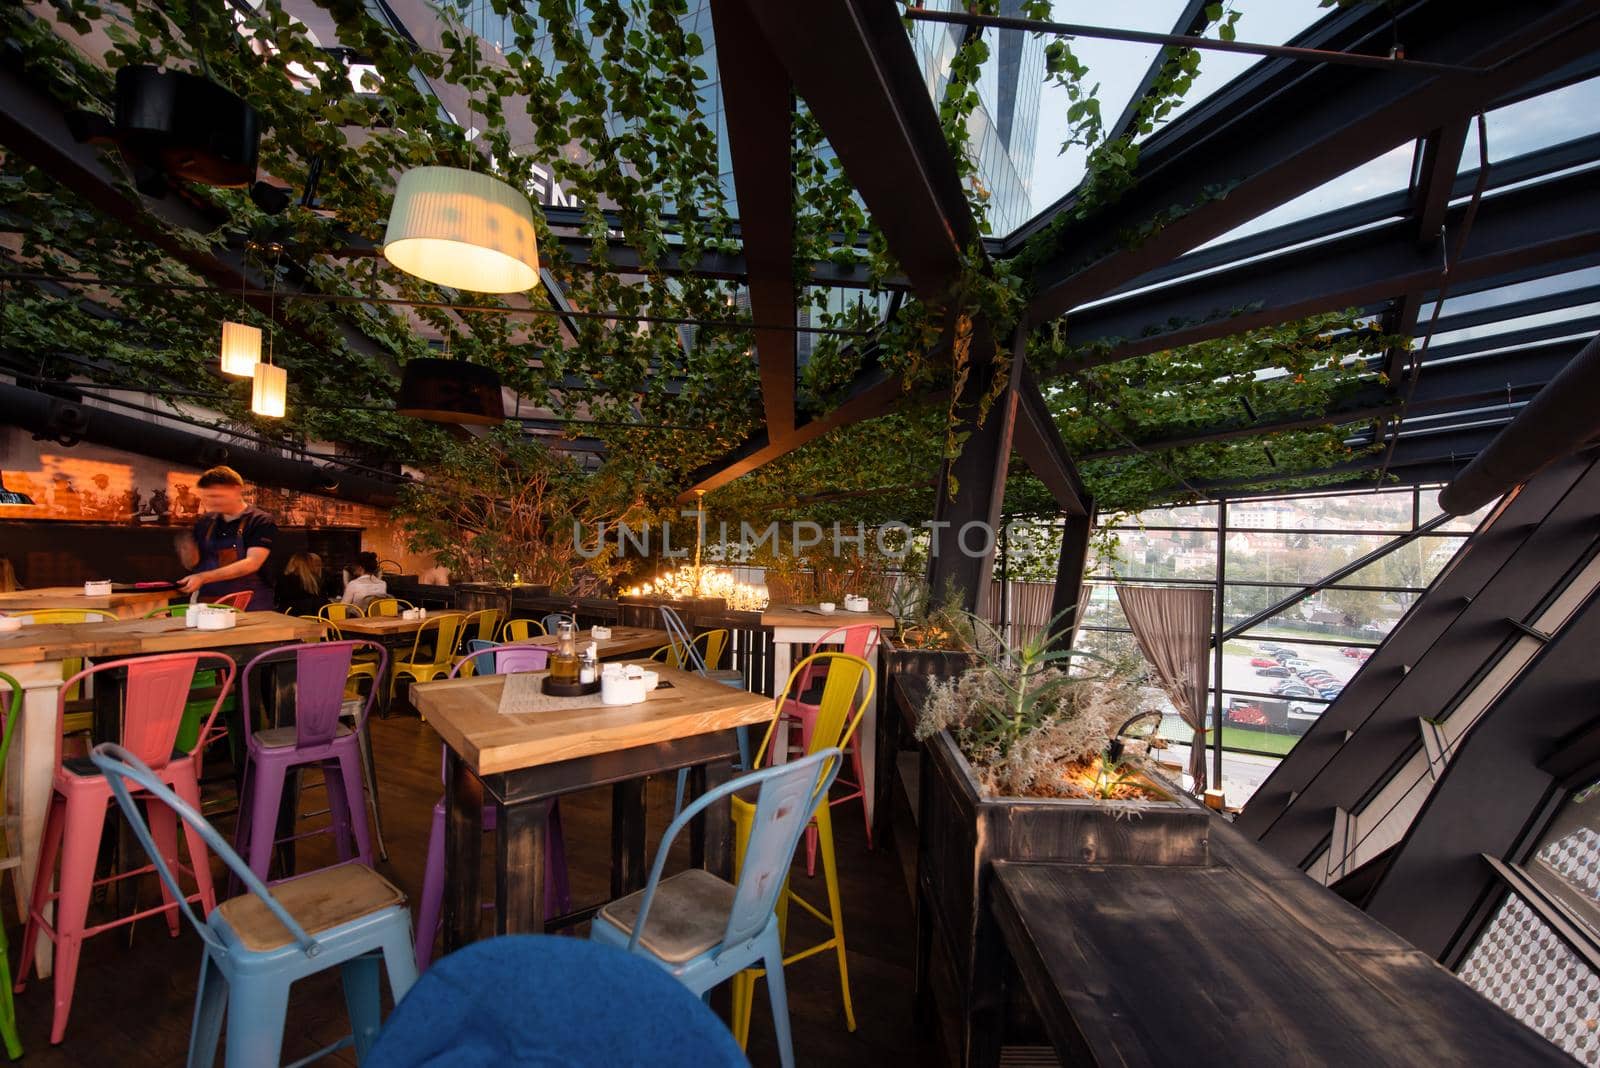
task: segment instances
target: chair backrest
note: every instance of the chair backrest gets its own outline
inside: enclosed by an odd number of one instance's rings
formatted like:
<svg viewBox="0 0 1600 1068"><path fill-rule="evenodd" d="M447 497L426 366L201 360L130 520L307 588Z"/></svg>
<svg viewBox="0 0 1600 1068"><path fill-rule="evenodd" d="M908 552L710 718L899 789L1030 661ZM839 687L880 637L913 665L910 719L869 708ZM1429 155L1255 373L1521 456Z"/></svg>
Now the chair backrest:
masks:
<svg viewBox="0 0 1600 1068"><path fill-rule="evenodd" d="M540 621L545 634L555 634L559 624L562 620L572 622L576 630L576 620L574 616L568 613L555 612L544 615Z"/></svg>
<svg viewBox="0 0 1600 1068"><path fill-rule="evenodd" d="M666 605L659 605L658 610L663 626L668 635L670 650L667 660L668 665L703 675L707 675L707 666L687 626L674 609Z"/></svg>
<svg viewBox="0 0 1600 1068"><path fill-rule="evenodd" d="M387 650L379 643L369 640L338 640L281 646L261 652L246 664L241 677L241 713L247 734L254 720L251 714L251 695L255 690L254 679L256 670L265 663L286 663L292 658L296 666L295 689L295 723L297 748L322 745L334 739L343 709L345 689L353 656L359 650L373 650L379 654L378 675L381 679L387 666ZM367 694L357 721L357 732L362 729L375 699L377 687L372 687Z"/></svg>
<svg viewBox="0 0 1600 1068"><path fill-rule="evenodd" d="M458 677L469 663L475 675L504 674L546 670L552 650L546 646L515 643L497 643L474 639L468 639L468 654L451 669L450 678Z"/></svg>
<svg viewBox="0 0 1600 1068"><path fill-rule="evenodd" d="M666 829L655 859L628 945L629 951L635 951L647 924L649 910L671 846L677 834L701 811L737 791L758 787L755 814L737 882L733 906L729 914L721 946L737 945L756 935L769 920L785 883L796 847L817 806L839 772L841 749L828 747L801 759L752 772L707 792L685 808Z"/></svg>
<svg viewBox="0 0 1600 1068"><path fill-rule="evenodd" d="M0 776L3 776L15 725L20 718L24 690L19 681L7 673L0 671L0 726L0 758ZM0 811L4 810L5 794L0 789Z"/></svg>
<svg viewBox="0 0 1600 1068"><path fill-rule="evenodd" d="M367 615L391 617L398 616L403 609L409 609L415 607L408 602L392 596L380 596L367 599L365 611Z"/></svg>
<svg viewBox="0 0 1600 1068"><path fill-rule="evenodd" d="M101 672L124 668L128 672L122 700L120 736L123 746L151 767L162 768L173 758L174 747L198 666L203 662L218 675L218 694L200 730L194 751L197 760L210 740L215 717L230 693L236 669L233 661L223 653L207 651L177 653L100 662L79 672L64 682L57 701L58 725L65 715L70 693L84 680ZM61 742L59 729L56 740L56 766L61 763Z"/></svg>
<svg viewBox="0 0 1600 1068"><path fill-rule="evenodd" d="M499 628L504 616L503 609L482 609L466 614L461 625L463 634L470 638L474 638L492 642L496 639Z"/></svg>
<svg viewBox="0 0 1600 1068"><path fill-rule="evenodd" d="M143 812L135 802L128 784L132 782L140 795L166 805L186 824L195 829L211 852L220 857L234 876L253 894L258 896L308 957L317 953L317 942L276 899L264 884L207 820L183 801L153 773L147 765L124 747L111 743L102 743L92 750L90 758L105 777L122 811L157 871L193 927L213 952L224 955L231 951L194 911L185 892L154 843Z"/></svg>
<svg viewBox="0 0 1600 1068"><path fill-rule="evenodd" d="M318 617L329 622L335 622L342 621L353 616L359 618L365 614L359 606L340 602L335 602L322 606L318 613Z"/></svg>
<svg viewBox="0 0 1600 1068"><path fill-rule="evenodd" d="M70 624L74 623L115 621L119 618L113 612L97 609L74 608L55 608L33 609L26 612L25 617L30 619L32 624Z"/></svg>
<svg viewBox="0 0 1600 1068"><path fill-rule="evenodd" d="M505 624L504 631L504 641L509 642L521 642L526 641L533 637L546 635L547 631L541 622L537 620L522 618L508 620Z"/></svg>
<svg viewBox="0 0 1600 1068"><path fill-rule="evenodd" d="M728 643L730 635L728 630L723 627L706 631L696 636L695 640L696 644L704 642L703 658L704 662L709 669L715 669L721 662L723 653Z"/></svg>
<svg viewBox="0 0 1600 1068"><path fill-rule="evenodd" d="M826 651L830 646L839 645L845 653L873 662L881 636L880 628L873 624L854 624L835 628L823 634L812 646L811 653ZM803 694L809 689L812 681L812 673L808 672L800 681L799 692Z"/></svg>
<svg viewBox="0 0 1600 1068"><path fill-rule="evenodd" d="M857 728L865 710L871 703L875 687L875 674L871 665L864 659L841 652L819 652L807 657L794 667L781 696L777 699L775 714L763 738L754 763L758 768L769 754L772 737L782 718L783 705L786 700L799 698L804 692L801 681L810 677L816 667L826 667L826 676L808 747L809 754L830 747L843 747Z"/></svg>
<svg viewBox="0 0 1600 1068"><path fill-rule="evenodd" d="M215 604L243 611L247 610L254 593L247 590L227 594L217 598Z"/></svg>
<svg viewBox="0 0 1600 1068"><path fill-rule="evenodd" d="M437 667L448 666L455 651L463 617L458 612L429 617L418 629L412 648L412 663L421 662L421 651L431 630L434 638L433 658L429 663Z"/></svg>

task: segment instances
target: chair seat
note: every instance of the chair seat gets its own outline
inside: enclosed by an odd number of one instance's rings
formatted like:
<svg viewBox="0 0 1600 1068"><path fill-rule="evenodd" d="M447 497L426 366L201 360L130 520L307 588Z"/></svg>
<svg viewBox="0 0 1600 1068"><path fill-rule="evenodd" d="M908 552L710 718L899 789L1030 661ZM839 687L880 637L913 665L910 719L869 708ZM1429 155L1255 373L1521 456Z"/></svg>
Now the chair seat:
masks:
<svg viewBox="0 0 1600 1068"><path fill-rule="evenodd" d="M272 886L272 893L285 909L311 936L404 902L406 895L376 872L360 863L346 863L287 880ZM254 894L244 894L217 905L217 910L246 949L258 952L270 951L292 944L293 937Z"/></svg>
<svg viewBox="0 0 1600 1068"><path fill-rule="evenodd" d="M745 685L744 677L742 671L735 669L711 669L706 672L705 677L711 680L734 688L743 689Z"/></svg>
<svg viewBox="0 0 1600 1068"><path fill-rule="evenodd" d="M648 925L638 944L659 959L670 964L682 964L718 946L722 941L734 903L735 886L702 869L692 868L659 882L651 908ZM597 915L631 937L644 893L640 891L606 905Z"/></svg>
<svg viewBox="0 0 1600 1068"><path fill-rule="evenodd" d="M270 749L294 747L297 743L296 728L293 724L256 731L251 736L253 742L261 747ZM353 733L351 726L341 722L336 726L334 738L347 737Z"/></svg>

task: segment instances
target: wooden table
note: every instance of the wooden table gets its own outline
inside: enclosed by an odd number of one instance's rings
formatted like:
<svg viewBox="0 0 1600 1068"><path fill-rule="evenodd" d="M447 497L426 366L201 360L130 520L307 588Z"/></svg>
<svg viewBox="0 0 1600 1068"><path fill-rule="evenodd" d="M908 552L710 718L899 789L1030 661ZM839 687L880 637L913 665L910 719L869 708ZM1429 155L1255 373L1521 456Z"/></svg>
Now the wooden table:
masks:
<svg viewBox="0 0 1600 1068"><path fill-rule="evenodd" d="M1041 1014L1062 1063L1129 1066L1254 1065L1506 1065L1571 1064L1560 1050L1488 1002L1429 958L1332 893L1271 857L1219 821L1210 834L1214 864L1203 866L1105 866L997 863L993 910L1024 986ZM997 1035L972 1063L995 1064L1001 1043Z"/></svg>
<svg viewBox="0 0 1600 1068"><path fill-rule="evenodd" d="M413 685L413 701L446 743L447 786L445 944L447 952L475 940L480 913L480 863L484 801L497 805L495 864L496 933L536 933L592 915L592 907L549 921L544 913L547 800L606 783L613 786L612 898L641 889L646 876L643 779L689 767L696 795L727 780L738 754L735 728L768 723L772 714L772 699L731 688L690 673L651 664L672 687L657 690L642 704L505 715L497 709L506 676L482 676ZM729 804L712 805L691 830L691 862L729 879L732 873L732 831Z"/></svg>
<svg viewBox="0 0 1600 1068"><path fill-rule="evenodd" d="M90 609L111 613L122 619L138 619L157 607L164 607L178 594L175 588L118 592L102 596L85 596L82 586L70 587L49 587L0 593L0 614L17 615L36 610L55 608Z"/></svg>
<svg viewBox="0 0 1600 1068"><path fill-rule="evenodd" d="M772 627L774 644L774 689L786 686L793 666L793 645L805 645L804 655L809 655L810 648L827 633L839 628L866 624L876 626L885 634L894 632L897 621L892 614L877 611L847 612L841 607L831 613L824 613L816 606L794 605L773 605L762 612L761 621L763 627ZM866 709L856 734L861 756L863 799L867 824L872 827L877 803L877 725L879 700L876 696ZM782 763L787 759L787 731L774 734L774 761ZM885 681L876 663L874 669L879 698Z"/></svg>
<svg viewBox="0 0 1600 1068"><path fill-rule="evenodd" d="M57 718L57 702L63 679L64 661L75 659L101 660L193 650L225 651L240 666L265 649L288 643L314 640L321 635L320 623L278 613L240 612L235 628L204 631L186 626L183 618L156 618L89 623L32 625L0 636L0 669L15 677L23 688L22 715L15 730L7 767L6 784L8 811L18 819L20 864L13 870L17 906L24 919L36 870L45 817L49 803L60 729Z"/></svg>

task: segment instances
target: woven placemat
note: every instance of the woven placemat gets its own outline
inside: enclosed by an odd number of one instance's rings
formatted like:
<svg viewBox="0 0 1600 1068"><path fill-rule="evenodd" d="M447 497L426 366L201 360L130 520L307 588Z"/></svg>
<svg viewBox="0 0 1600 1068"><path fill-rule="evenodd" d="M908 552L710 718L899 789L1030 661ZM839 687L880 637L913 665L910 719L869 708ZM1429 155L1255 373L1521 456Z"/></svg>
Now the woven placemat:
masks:
<svg viewBox="0 0 1600 1068"><path fill-rule="evenodd" d="M601 691L573 697L547 695L541 690L542 680L548 672L525 672L505 675L506 682L500 699L499 708L500 714L535 714L546 712L604 706Z"/></svg>

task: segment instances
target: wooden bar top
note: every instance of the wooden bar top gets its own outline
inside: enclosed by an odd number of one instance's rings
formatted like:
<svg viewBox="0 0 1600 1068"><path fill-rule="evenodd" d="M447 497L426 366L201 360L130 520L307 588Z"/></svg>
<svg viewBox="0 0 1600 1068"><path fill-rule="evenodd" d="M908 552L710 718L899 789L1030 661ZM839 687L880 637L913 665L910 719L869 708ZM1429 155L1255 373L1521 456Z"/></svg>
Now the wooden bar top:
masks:
<svg viewBox="0 0 1600 1068"><path fill-rule="evenodd" d="M82 586L63 586L20 590L0 593L0 613L13 614L24 614L30 611L58 608L89 609L125 614L126 609L145 610L158 605L163 605L179 594L172 588L153 590L124 590L106 595L90 596L85 594Z"/></svg>
<svg viewBox="0 0 1600 1068"><path fill-rule="evenodd" d="M1212 1064L1443 1065L1523 1065L1572 1063L1557 1048L1488 1002L1432 960L1329 891L1269 856L1219 821L1210 834L1215 864L1204 866L1101 866L1004 862L995 864L994 912L1014 960L1064 1063L1129 1066L1187 1066Z"/></svg>
<svg viewBox="0 0 1600 1068"><path fill-rule="evenodd" d="M586 705L568 710L502 715L498 707L506 676L494 675L415 684L411 688L411 701L441 737L477 775L495 774L744 726L766 725L773 716L773 699L729 687L694 674L649 663L672 688L657 690L642 704L619 706Z"/></svg>
<svg viewBox="0 0 1600 1068"><path fill-rule="evenodd" d="M183 618L158 618L67 624L28 625L15 632L0 634L0 664L31 662L79 657L103 658L248 645L311 641L319 638L323 630L319 622L273 612L240 612L236 626L223 630L203 630L187 627Z"/></svg>
<svg viewBox="0 0 1600 1068"><path fill-rule="evenodd" d="M860 612L846 611L840 604L833 613L823 613L817 605L771 605L761 613L762 626L830 629L865 624L871 624L890 631L894 630L897 621L891 613L875 610Z"/></svg>

